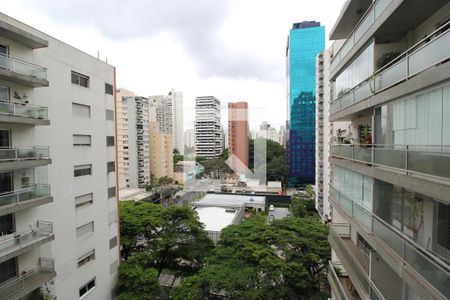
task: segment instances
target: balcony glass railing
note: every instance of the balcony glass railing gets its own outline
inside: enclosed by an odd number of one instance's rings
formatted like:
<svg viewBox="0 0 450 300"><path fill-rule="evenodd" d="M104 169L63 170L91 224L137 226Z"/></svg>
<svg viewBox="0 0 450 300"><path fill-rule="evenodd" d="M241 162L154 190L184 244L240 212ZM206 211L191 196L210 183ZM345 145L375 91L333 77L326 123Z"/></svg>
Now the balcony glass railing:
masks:
<svg viewBox="0 0 450 300"><path fill-rule="evenodd" d="M360 21L355 27L355 28L339 51L336 54L331 62L331 70L333 71L339 64L347 55L361 38L364 34L374 23L379 17L386 8L393 0L378 0L373 3L366 12L366 14L362 17Z"/></svg>
<svg viewBox="0 0 450 300"><path fill-rule="evenodd" d="M39 258L39 263L36 267L23 271L20 276L4 283L0 285L0 299L8 299L12 298L17 299L19 295L30 292L37 288L41 285L47 280L51 279L50 275L55 274L54 263L53 259L43 258Z"/></svg>
<svg viewBox="0 0 450 300"><path fill-rule="evenodd" d="M33 64L4 54L0 54L0 68L9 70L18 73L25 75L34 77L40 79L47 80L47 69Z"/></svg>
<svg viewBox="0 0 450 300"><path fill-rule="evenodd" d="M0 149L0 162L8 161L33 160L45 159L49 159L49 147L15 147L17 148Z"/></svg>
<svg viewBox="0 0 450 300"><path fill-rule="evenodd" d="M21 233L15 233L10 236L12 237L7 237L4 239L0 240L0 256L4 253L8 253L12 251L16 251L22 248L30 245L43 239L53 235L53 226L51 222L38 221L35 227L29 229L29 231Z"/></svg>
<svg viewBox="0 0 450 300"><path fill-rule="evenodd" d="M46 196L50 196L50 186L46 184L36 184L31 187L24 189L13 191L6 193L0 194L0 210L3 206L10 205L19 205L24 203L30 200Z"/></svg>
<svg viewBox="0 0 450 300"><path fill-rule="evenodd" d="M450 179L450 145L387 145L366 145L362 146L354 145L342 145L332 145L331 150L332 156L368 164L375 166L380 166L387 167L402 171L406 174L418 174L448 179Z"/></svg>
<svg viewBox="0 0 450 300"><path fill-rule="evenodd" d="M365 227L370 223L370 232L378 237L402 259L402 263L407 264L413 269L423 278L427 281L440 293L446 298L450 299L450 270L450 266L444 263L432 253L428 251L388 224L375 215L367 212L367 217L362 221L355 215L347 214L360 222L357 222ZM342 204L342 200L345 196L338 190L334 187L330 185L330 195L333 201L347 213L347 211ZM358 203L352 202L352 207L359 207ZM337 229L335 233L339 233Z"/></svg>
<svg viewBox="0 0 450 300"><path fill-rule="evenodd" d="M340 299L344 300L348 300L348 298L341 283L337 274L336 273L334 265L330 262L329 261L328 270L328 279L333 282L337 289L338 294L339 298Z"/></svg>
<svg viewBox="0 0 450 300"><path fill-rule="evenodd" d="M41 119L48 120L48 108L46 107L27 104L24 104L8 102L0 101L0 114L29 118L37 119Z"/></svg>
<svg viewBox="0 0 450 300"><path fill-rule="evenodd" d="M431 67L449 59L450 54L446 46L450 44L450 20L425 38L404 52L391 62L378 71L371 77L347 92L331 103L330 112L333 114L351 105L359 102L396 84L409 78Z"/></svg>

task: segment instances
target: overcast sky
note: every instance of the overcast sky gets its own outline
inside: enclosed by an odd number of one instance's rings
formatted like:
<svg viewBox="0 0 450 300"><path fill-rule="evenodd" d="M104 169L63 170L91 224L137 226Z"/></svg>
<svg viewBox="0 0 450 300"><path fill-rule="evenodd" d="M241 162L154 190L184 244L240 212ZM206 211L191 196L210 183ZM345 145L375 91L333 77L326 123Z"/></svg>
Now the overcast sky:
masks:
<svg viewBox="0 0 450 300"><path fill-rule="evenodd" d="M185 128L193 127L195 96L212 95L221 100L224 115L227 102L245 101L249 103L250 128L257 128L263 119L275 126L284 125L286 118L286 99L285 50L288 32L293 23L308 20L320 21L326 28L326 39L345 0L141 0L16 0L2 2L1 11L94 56L99 52L100 58L117 67L117 87L123 87L143 96L166 94L172 88L184 92Z"/></svg>

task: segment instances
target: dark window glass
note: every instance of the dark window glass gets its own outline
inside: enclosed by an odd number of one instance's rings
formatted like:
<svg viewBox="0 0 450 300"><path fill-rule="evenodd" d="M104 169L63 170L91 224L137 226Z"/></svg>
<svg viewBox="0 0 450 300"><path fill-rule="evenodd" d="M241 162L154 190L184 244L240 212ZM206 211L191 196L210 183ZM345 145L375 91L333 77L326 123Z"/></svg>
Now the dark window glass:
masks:
<svg viewBox="0 0 450 300"><path fill-rule="evenodd" d="M113 85L106 83L105 84L105 93L108 94L113 95L114 90Z"/></svg>

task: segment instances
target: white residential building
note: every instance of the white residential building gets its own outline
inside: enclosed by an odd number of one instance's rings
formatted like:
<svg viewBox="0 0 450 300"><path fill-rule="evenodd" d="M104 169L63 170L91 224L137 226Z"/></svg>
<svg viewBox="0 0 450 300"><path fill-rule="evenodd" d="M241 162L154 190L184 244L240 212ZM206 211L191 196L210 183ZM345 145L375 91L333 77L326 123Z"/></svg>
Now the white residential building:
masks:
<svg viewBox="0 0 450 300"><path fill-rule="evenodd" d="M220 109L220 101L216 98L212 96L205 96L203 97L197 97L195 110L196 110L195 128L196 156L201 156L210 159L219 156L223 150L223 142Z"/></svg>
<svg viewBox="0 0 450 300"><path fill-rule="evenodd" d="M185 136L185 146L191 148L195 148L195 133L194 129L187 129L184 134Z"/></svg>
<svg viewBox="0 0 450 300"><path fill-rule="evenodd" d="M176 91L172 89L169 93L167 97L168 101L168 104L171 109L172 119L171 123L172 127L171 131L173 135L173 147L178 150L181 154L184 154L184 144L183 140L184 136L183 123L184 122L183 117L183 93L179 91Z"/></svg>
<svg viewBox="0 0 450 300"><path fill-rule="evenodd" d="M342 141L331 146L329 159L331 167L329 202L332 210L329 239L332 252L328 278L334 299L450 299L450 47L450 2L446 0L421 1L401 0L379 0L371 1L347 0L330 34L330 38L337 41L333 47L329 79L332 87L329 121L334 122L350 121L350 132Z"/></svg>
<svg viewBox="0 0 450 300"><path fill-rule="evenodd" d="M53 299L111 299L115 292L119 259L118 225L114 110L115 68L83 52L10 17L0 13L0 157L0 299L39 299L39 288L43 287L44 296Z"/></svg>
<svg viewBox="0 0 450 300"><path fill-rule="evenodd" d="M150 163L149 130L149 112L148 99L143 97L137 96L131 92L124 89L118 89L116 94L117 120L117 142L118 162L119 184L120 189L127 188L140 188L145 187L150 180Z"/></svg>

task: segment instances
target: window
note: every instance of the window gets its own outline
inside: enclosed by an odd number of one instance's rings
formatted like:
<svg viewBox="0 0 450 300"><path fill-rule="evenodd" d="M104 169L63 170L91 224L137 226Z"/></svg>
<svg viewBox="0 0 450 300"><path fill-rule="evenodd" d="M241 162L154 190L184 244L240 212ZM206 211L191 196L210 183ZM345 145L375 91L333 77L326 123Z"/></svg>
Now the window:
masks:
<svg viewBox="0 0 450 300"><path fill-rule="evenodd" d="M93 203L93 193L89 193L89 194L82 195L75 197L75 207L80 207L88 205Z"/></svg>
<svg viewBox="0 0 450 300"><path fill-rule="evenodd" d="M114 237L109 240L109 249L112 249L116 247L117 245L117 236Z"/></svg>
<svg viewBox="0 0 450 300"><path fill-rule="evenodd" d="M92 249L92 250L78 258L77 263L78 268L79 268L86 264L90 261L95 259L95 249Z"/></svg>
<svg viewBox="0 0 450 300"><path fill-rule="evenodd" d="M107 173L114 172L115 170L115 161L110 161L112 162L107 162Z"/></svg>
<svg viewBox="0 0 450 300"><path fill-rule="evenodd" d="M113 146L115 145L114 136L107 136L106 139L106 146Z"/></svg>
<svg viewBox="0 0 450 300"><path fill-rule="evenodd" d="M110 275L112 275L117 272L118 266L118 260L116 260L111 264L110 265Z"/></svg>
<svg viewBox="0 0 450 300"><path fill-rule="evenodd" d="M73 145L76 146L91 146L91 135L86 135L74 134L73 137Z"/></svg>
<svg viewBox="0 0 450 300"><path fill-rule="evenodd" d="M110 213L109 213L108 217L109 225L114 224L112 223L117 223L117 212L115 211Z"/></svg>
<svg viewBox="0 0 450 300"><path fill-rule="evenodd" d="M116 187L111 187L109 188L108 189L108 199L116 196Z"/></svg>
<svg viewBox="0 0 450 300"><path fill-rule="evenodd" d="M84 118L90 118L91 116L90 106L76 103L72 103L72 113L73 117Z"/></svg>
<svg viewBox="0 0 450 300"><path fill-rule="evenodd" d="M75 177L79 177L89 175L93 174L92 173L92 165L90 164L88 165L83 165L75 166L74 169L74 175Z"/></svg>
<svg viewBox="0 0 450 300"><path fill-rule="evenodd" d="M105 93L108 94L113 95L114 91L113 85L106 83L105 84Z"/></svg>
<svg viewBox="0 0 450 300"><path fill-rule="evenodd" d="M79 294L80 298L82 297L90 291L95 288L96 283L96 279L95 277L92 279L84 285L79 289Z"/></svg>
<svg viewBox="0 0 450 300"><path fill-rule="evenodd" d="M106 109L106 113L105 111L106 116L106 120L114 121L114 111L112 110Z"/></svg>
<svg viewBox="0 0 450 300"><path fill-rule="evenodd" d="M86 87L89 87L89 77L85 75L72 71L71 76L71 81L74 85L75 84L88 88Z"/></svg>
<svg viewBox="0 0 450 300"><path fill-rule="evenodd" d="M94 221L90 222L77 228L76 231L77 239L79 239L88 235L94 232Z"/></svg>

